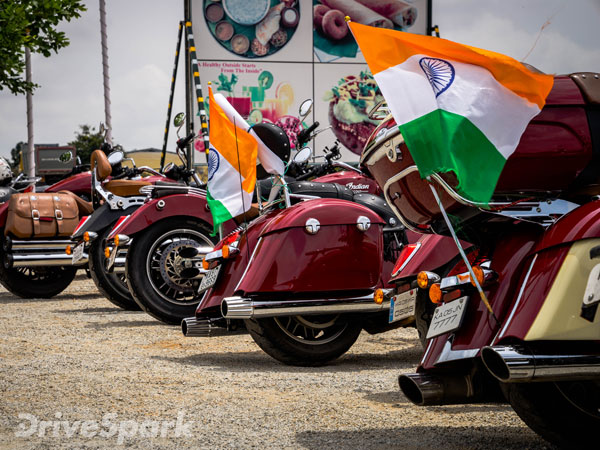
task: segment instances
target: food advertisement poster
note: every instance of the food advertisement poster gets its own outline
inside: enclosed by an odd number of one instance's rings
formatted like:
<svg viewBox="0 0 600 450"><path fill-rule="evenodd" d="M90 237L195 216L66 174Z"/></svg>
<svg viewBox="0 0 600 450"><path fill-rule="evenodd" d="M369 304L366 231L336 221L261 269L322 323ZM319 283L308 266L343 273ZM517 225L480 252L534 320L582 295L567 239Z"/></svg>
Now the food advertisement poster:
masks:
<svg viewBox="0 0 600 450"><path fill-rule="evenodd" d="M427 34L429 12L426 0L192 0L192 22L202 88L206 98L209 80L214 91L222 93L249 123L271 122L283 127L292 138L299 127L298 110L301 103L308 98L314 101L312 112L303 122L307 126L318 120L321 132L311 144L315 157L323 155L323 148L339 140L342 145L343 161L357 162L365 142L377 123L367 117L368 110L383 98L344 20L345 16L364 24L418 33ZM203 156L197 152L195 163L204 163Z"/></svg>

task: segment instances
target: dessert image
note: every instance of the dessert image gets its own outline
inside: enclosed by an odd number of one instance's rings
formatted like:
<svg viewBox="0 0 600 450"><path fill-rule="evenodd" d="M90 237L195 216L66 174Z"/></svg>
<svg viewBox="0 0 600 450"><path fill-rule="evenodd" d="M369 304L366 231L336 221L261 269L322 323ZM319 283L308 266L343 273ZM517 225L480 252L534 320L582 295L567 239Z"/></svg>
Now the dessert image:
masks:
<svg viewBox="0 0 600 450"><path fill-rule="evenodd" d="M298 0L204 0L204 16L209 30L219 44L234 54L248 58L258 58L270 55L277 52L286 45L293 35L298 25L300 16Z"/></svg>
<svg viewBox="0 0 600 450"><path fill-rule="evenodd" d="M315 48L334 56L355 58L358 48L348 29L345 19L347 15L352 21L370 26L401 30L405 31L415 23L417 16L417 8L405 1L399 0L313 0L313 38Z"/></svg>
<svg viewBox="0 0 600 450"><path fill-rule="evenodd" d="M379 122L368 117L368 113L383 97L375 81L370 73L365 71L356 76L352 75L346 76L339 80L337 85L328 90L323 99L329 102L328 117L333 132L338 140L347 148L354 153L360 155L367 140Z"/></svg>

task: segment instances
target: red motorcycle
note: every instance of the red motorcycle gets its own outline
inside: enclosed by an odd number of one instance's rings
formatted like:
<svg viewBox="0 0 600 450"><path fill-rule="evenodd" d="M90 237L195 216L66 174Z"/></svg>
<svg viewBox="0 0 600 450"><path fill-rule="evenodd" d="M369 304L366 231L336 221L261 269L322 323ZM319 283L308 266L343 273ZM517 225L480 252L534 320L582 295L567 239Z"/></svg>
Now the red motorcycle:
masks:
<svg viewBox="0 0 600 450"><path fill-rule="evenodd" d="M446 276L425 272L420 276L431 300L437 303L428 333L429 343L416 373L400 375L399 382L403 393L418 406L496 401L506 399L517 413L533 430L552 443L568 447L582 447L595 440L600 419L600 318L597 311L600 300L600 133L600 86L597 73L583 73L558 77L542 111L529 124L515 152L508 160L489 206L475 205L456 193L453 177L447 174L432 176L432 183L440 193L442 204L458 223L459 236L473 244L477 254L472 259L474 274L483 288L488 305L476 290L465 265L462 272ZM384 190L384 194L405 226L422 232L447 234L447 229L428 183L421 179L392 119L378 127L374 136L385 136L378 141L373 138L361 158Z"/></svg>

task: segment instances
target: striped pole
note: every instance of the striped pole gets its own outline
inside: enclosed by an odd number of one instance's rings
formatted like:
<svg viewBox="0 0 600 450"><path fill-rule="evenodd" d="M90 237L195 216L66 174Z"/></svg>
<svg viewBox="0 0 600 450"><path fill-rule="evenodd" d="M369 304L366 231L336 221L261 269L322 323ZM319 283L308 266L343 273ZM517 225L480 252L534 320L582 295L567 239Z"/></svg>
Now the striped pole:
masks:
<svg viewBox="0 0 600 450"><path fill-rule="evenodd" d="M186 23L186 30L191 63L191 67L192 71L195 88L197 102L201 125L201 131L203 139L205 152L207 159L208 164L209 143L208 126L207 116L204 103L204 98L202 92L202 88L199 73L199 69L194 40L191 20Z"/></svg>
<svg viewBox="0 0 600 450"><path fill-rule="evenodd" d="M172 107L174 96L178 66L179 57L179 53L181 46L183 28L183 24L182 20L179 24L178 36L175 54L175 59L173 71L172 76L169 100L168 104L167 117L165 128L163 144L160 163L160 172L164 169L166 155L169 130L172 112Z"/></svg>

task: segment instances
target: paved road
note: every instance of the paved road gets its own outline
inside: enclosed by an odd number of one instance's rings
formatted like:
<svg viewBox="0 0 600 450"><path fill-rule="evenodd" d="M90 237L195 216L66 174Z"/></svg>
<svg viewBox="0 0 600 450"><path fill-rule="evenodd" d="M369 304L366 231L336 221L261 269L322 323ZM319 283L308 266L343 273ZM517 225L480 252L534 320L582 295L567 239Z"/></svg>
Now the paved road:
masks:
<svg viewBox="0 0 600 450"><path fill-rule="evenodd" d="M303 448L502 449L534 449L549 448L505 405L476 405L417 408L398 392L396 378L401 371L413 371L421 353L414 329L400 330L375 336L364 333L348 354L331 366L320 368L286 367L264 354L247 335L202 339L183 338L178 327L165 326L142 312L123 312L98 295L92 282L80 275L67 291L51 300L21 300L0 288L0 448L37 448L60 447L113 448L120 444L140 448L180 448L186 446L205 448L240 447Z"/></svg>

